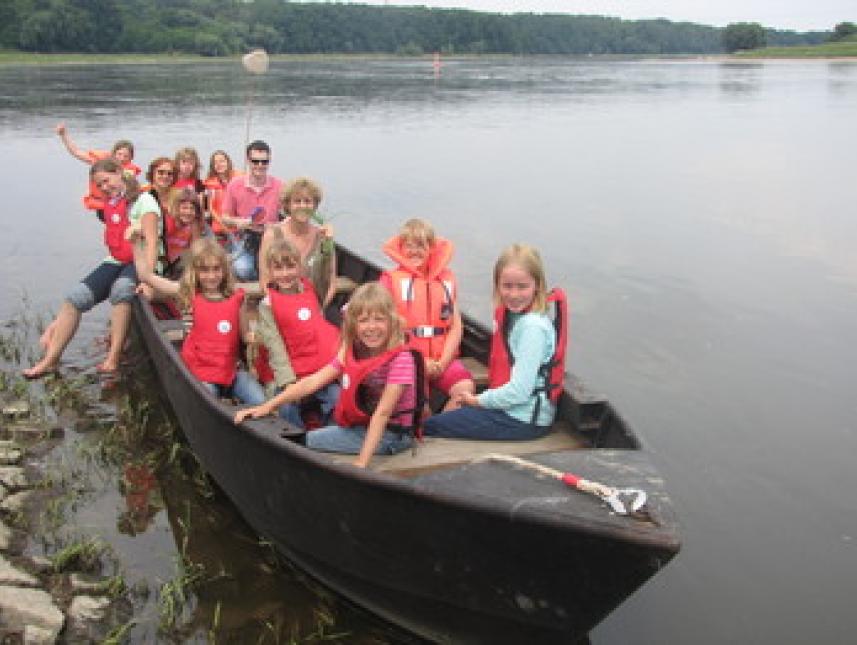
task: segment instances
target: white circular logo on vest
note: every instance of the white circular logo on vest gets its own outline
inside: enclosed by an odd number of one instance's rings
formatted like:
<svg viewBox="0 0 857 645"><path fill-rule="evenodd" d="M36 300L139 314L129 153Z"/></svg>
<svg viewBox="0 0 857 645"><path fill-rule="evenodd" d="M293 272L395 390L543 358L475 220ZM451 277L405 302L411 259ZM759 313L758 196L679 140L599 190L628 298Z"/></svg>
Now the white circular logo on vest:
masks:
<svg viewBox="0 0 857 645"><path fill-rule="evenodd" d="M298 319L302 321L308 321L311 316L311 310L307 307L303 307L298 310L297 315Z"/></svg>
<svg viewBox="0 0 857 645"><path fill-rule="evenodd" d="M498 330L498 321L495 319L493 319L492 324L493 322L492 333L496 334Z"/></svg>
<svg viewBox="0 0 857 645"><path fill-rule="evenodd" d="M343 390L347 390L349 387L350 383L350 379L348 375L349 374L343 374L341 378L341 386Z"/></svg>
<svg viewBox="0 0 857 645"><path fill-rule="evenodd" d="M232 328L231 323L227 320L222 320L217 323L217 330L222 334L228 334Z"/></svg>
<svg viewBox="0 0 857 645"><path fill-rule="evenodd" d="M113 213L111 217L112 222L114 223L118 223L122 220L121 219L120 215L117 213Z"/></svg>

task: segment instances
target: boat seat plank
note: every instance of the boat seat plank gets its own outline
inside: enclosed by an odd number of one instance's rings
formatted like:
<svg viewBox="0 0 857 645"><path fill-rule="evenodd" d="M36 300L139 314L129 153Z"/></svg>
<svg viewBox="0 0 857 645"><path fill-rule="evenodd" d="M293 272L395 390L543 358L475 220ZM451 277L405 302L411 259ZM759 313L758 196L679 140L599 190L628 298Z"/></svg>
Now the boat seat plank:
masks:
<svg viewBox="0 0 857 645"><path fill-rule="evenodd" d="M373 456L370 467L374 471L381 472L400 477L412 477L426 472L465 464L479 457L494 453L500 453L520 456L564 450L576 450L588 447L588 443L577 435L571 432L567 424L557 423L551 433L539 439L526 441L480 441L426 437L418 444L416 454L409 450L393 455L379 455ZM331 455L331 460L337 463L351 463L354 459L353 455Z"/></svg>

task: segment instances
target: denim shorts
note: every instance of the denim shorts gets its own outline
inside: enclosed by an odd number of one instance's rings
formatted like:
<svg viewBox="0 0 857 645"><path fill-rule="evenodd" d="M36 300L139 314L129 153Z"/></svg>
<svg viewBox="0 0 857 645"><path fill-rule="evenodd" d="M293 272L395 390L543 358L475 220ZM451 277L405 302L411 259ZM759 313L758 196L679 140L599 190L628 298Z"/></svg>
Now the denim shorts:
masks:
<svg viewBox="0 0 857 645"><path fill-rule="evenodd" d="M134 264L119 264L105 261L101 264L66 294L66 299L81 313L88 311L101 302L109 298L110 304L129 303L134 299L137 282L137 278Z"/></svg>

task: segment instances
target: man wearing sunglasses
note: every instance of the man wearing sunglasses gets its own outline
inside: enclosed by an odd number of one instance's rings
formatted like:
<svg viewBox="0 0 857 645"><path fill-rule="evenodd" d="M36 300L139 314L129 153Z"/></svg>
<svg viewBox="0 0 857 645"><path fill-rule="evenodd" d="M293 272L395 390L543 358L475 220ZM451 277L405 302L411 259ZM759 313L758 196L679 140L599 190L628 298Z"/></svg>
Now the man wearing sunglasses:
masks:
<svg viewBox="0 0 857 645"><path fill-rule="evenodd" d="M248 171L246 175L233 178L226 187L224 200L222 221L228 226L236 227L241 233L240 239L233 243L230 251L233 261L233 268L239 280L246 281L258 279L257 258L260 238L265 226L278 222L279 200L282 189L282 181L268 174L271 152L269 145L264 141L256 140L247 145L246 154Z"/></svg>

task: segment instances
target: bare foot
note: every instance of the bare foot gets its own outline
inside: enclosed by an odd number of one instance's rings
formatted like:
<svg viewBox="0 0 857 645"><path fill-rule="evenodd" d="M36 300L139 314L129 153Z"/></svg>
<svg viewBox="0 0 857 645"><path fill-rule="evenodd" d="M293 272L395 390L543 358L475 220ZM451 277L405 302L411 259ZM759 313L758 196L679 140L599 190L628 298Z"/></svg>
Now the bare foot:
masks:
<svg viewBox="0 0 857 645"><path fill-rule="evenodd" d="M31 367L22 371L22 375L29 380L33 380L40 379L50 374L53 374L57 372L57 364L48 362L46 359L43 359Z"/></svg>
<svg viewBox="0 0 857 645"><path fill-rule="evenodd" d="M96 366L96 371L103 374L112 374L116 372L118 367L118 361L114 359L108 357L101 363Z"/></svg>

